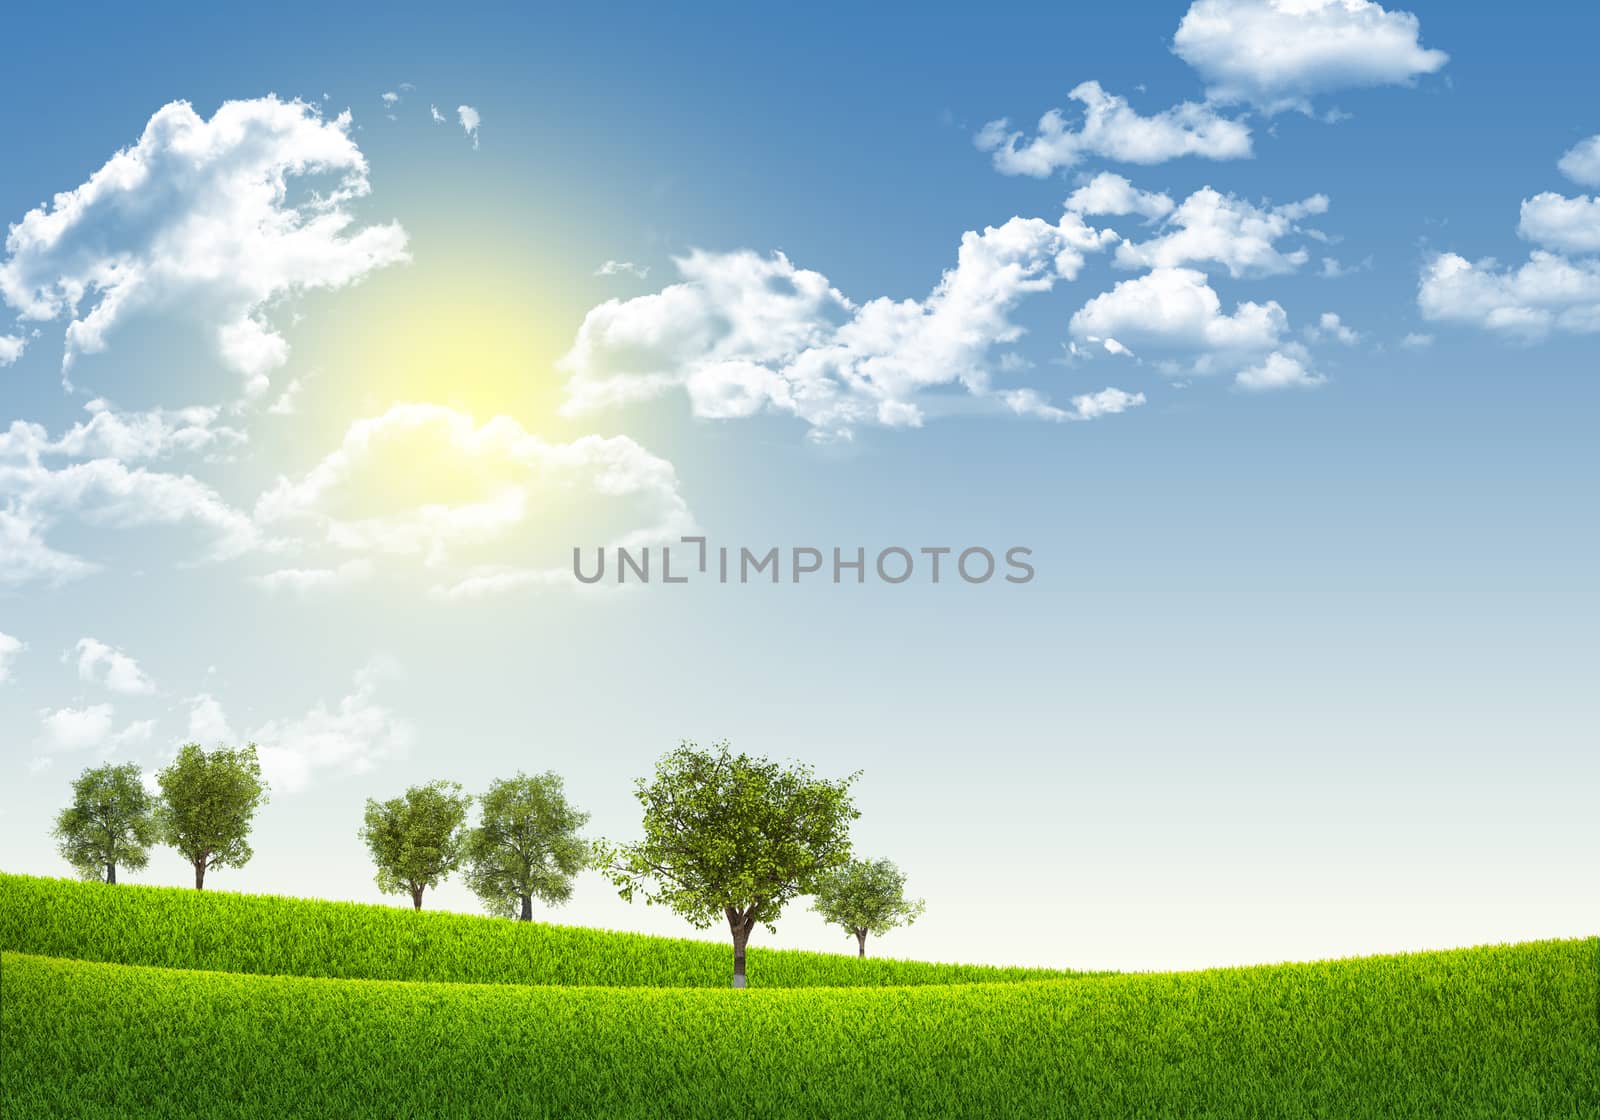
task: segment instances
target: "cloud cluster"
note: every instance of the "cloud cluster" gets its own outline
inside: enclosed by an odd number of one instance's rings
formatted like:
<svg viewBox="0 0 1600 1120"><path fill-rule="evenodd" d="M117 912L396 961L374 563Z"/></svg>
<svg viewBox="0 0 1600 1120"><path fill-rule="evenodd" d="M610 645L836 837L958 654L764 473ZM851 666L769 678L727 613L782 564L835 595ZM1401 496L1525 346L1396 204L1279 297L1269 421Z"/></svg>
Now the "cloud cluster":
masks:
<svg viewBox="0 0 1600 1120"><path fill-rule="evenodd" d="M1504 267L1492 257L1474 261L1454 252L1438 253L1423 265L1417 300L1422 314L1429 320L1468 324L1523 341L1535 341L1555 332L1587 334L1600 331L1600 197L1542 192L1522 202L1518 235L1537 245L1521 265ZM1567 152L1557 166L1579 183L1600 183L1600 137L1594 137Z"/></svg>
<svg viewBox="0 0 1600 1120"><path fill-rule="evenodd" d="M767 411L799 416L817 439L848 437L860 425L919 426L933 413L993 406L1017 411L990 387L995 351L1023 335L1010 316L1021 299L1077 277L1087 254L1102 250L1116 237L1067 212L1058 222L1019 217L963 236L955 264L924 299L851 301L820 273L798 267L783 254L694 252L675 261L681 280L653 294L603 303L589 312L561 366L570 374L568 413L682 392L697 416L715 419L741 418ZM1064 417L1068 410L1030 413ZM1091 418L1079 409L1071 418Z"/></svg>
<svg viewBox="0 0 1600 1120"><path fill-rule="evenodd" d="M1349 89L1412 83L1417 77L1439 71L1448 61L1447 53L1421 46L1419 20L1409 12L1387 10L1372 0L1196 0L1185 14L1173 39L1173 51L1194 69L1206 85L1207 99L1217 104L1247 104L1269 115L1291 109L1311 113L1313 97Z"/></svg>
<svg viewBox="0 0 1600 1120"><path fill-rule="evenodd" d="M287 358L288 344L269 319L269 307L302 291L351 285L375 269L406 259L406 233L395 223L357 227L350 205L369 192L367 161L349 134L349 114L326 121L312 105L269 98L225 102L208 121L185 102L172 102L154 113L136 144L119 152L82 184L29 213L11 227L0 272L0 297L26 320L68 318L63 369L70 369L78 355L103 350L111 331L140 314L170 314L197 320L210 332L221 360L245 379L248 392L260 392Z"/></svg>
<svg viewBox="0 0 1600 1120"><path fill-rule="evenodd" d="M1330 205L1326 196L1316 195L1295 203L1274 207L1260 207L1206 187L1193 193L1164 218L1159 235L1142 242L1124 240L1115 251L1114 264L1124 268L1171 268L1207 262L1223 266L1231 277L1279 275L1295 271L1307 262L1309 254L1303 246L1284 252L1275 243L1302 230L1300 224L1306 217L1325 213Z"/></svg>
<svg viewBox="0 0 1600 1120"><path fill-rule="evenodd" d="M73 652L76 654L78 675L81 680L101 685L109 691L126 695L148 695L155 691L155 685L143 672L136 660L122 651L91 637L85 637L78 641Z"/></svg>
<svg viewBox="0 0 1600 1120"><path fill-rule="evenodd" d="M272 721L258 728L251 738L257 745L264 776L276 793L293 793L305 789L315 778L329 774L356 774L368 772L381 762L404 755L416 741L413 727L377 699L381 682L400 674L393 660L381 658L371 662L357 673L351 690L333 705L320 703L298 718Z"/></svg>
<svg viewBox="0 0 1600 1120"><path fill-rule="evenodd" d="M1013 129L1005 118L988 122L974 139L978 149L991 153L995 168L1003 174L1043 178L1090 158L1149 165L1191 155L1217 160L1248 158L1251 153L1250 131L1243 122L1222 116L1209 106L1188 101L1149 116L1139 114L1124 97L1106 92L1098 82L1090 80L1075 86L1067 95L1082 108L1074 115L1053 107L1042 116L1033 137Z"/></svg>
<svg viewBox="0 0 1600 1120"><path fill-rule="evenodd" d="M258 499L253 516L262 527L286 534L295 550L319 562L277 569L260 578L264 587L309 592L369 579L380 566L423 572L432 591L446 597L469 597L570 576L566 563L574 543L639 544L670 540L694 530L694 521L682 497L674 468L626 437L586 436L567 444L546 442L503 415L479 425L469 415L438 404L402 404L350 426L340 445L298 479L283 478Z"/></svg>

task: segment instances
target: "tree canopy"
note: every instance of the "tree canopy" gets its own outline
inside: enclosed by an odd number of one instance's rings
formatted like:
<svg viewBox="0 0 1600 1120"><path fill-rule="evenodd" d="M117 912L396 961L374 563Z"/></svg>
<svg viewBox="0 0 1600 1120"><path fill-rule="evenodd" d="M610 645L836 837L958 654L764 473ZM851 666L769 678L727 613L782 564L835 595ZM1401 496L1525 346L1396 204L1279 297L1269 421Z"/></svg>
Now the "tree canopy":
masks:
<svg viewBox="0 0 1600 1120"><path fill-rule="evenodd" d="M155 816L156 800L144 787L140 768L134 763L87 768L71 783L73 802L58 814L53 832L61 855L76 869L82 878L116 883L118 866L137 871L147 866L149 848L160 838Z"/></svg>
<svg viewBox="0 0 1600 1120"><path fill-rule="evenodd" d="M196 889L203 889L207 869L243 866L254 854L247 840L255 811L267 801L268 785L262 778L255 743L238 749L221 746L208 752L195 742L182 745L175 760L156 776L162 791L162 803L157 815L162 840L179 851L194 867Z"/></svg>
<svg viewBox="0 0 1600 1120"><path fill-rule="evenodd" d="M865 957L867 934L881 935L894 928L910 924L924 912L924 900L905 898L905 875L888 859L873 861L854 860L819 877L815 893L814 909L830 924L842 926L857 937L859 956Z"/></svg>
<svg viewBox="0 0 1600 1120"><path fill-rule="evenodd" d="M494 781L479 801L480 824L468 832L465 844L466 882L491 914L531 921L531 905L534 898L555 906L568 901L572 894L574 877L588 862L591 846L577 834L590 817L567 801L561 776L551 772L530 776L519 772L514 778Z"/></svg>
<svg viewBox="0 0 1600 1120"><path fill-rule="evenodd" d="M464 854L465 822L471 799L458 783L439 780L410 788L401 796L381 802L368 798L360 835L368 847L377 868L375 880L384 893L410 893L415 909L421 910L424 890L435 886L460 866Z"/></svg>
<svg viewBox="0 0 1600 1120"><path fill-rule="evenodd" d="M634 791L644 810L642 841L607 850L607 872L626 900L641 894L647 903L665 905L699 928L708 928L719 919L727 920L734 945L734 987L745 986L745 944L757 923L772 930L787 901L811 892L821 875L849 861L849 825L858 815L848 792L858 773L836 780L819 779L807 764L784 765L733 750L725 740L706 751L687 741L658 761L653 779L637 778Z"/></svg>

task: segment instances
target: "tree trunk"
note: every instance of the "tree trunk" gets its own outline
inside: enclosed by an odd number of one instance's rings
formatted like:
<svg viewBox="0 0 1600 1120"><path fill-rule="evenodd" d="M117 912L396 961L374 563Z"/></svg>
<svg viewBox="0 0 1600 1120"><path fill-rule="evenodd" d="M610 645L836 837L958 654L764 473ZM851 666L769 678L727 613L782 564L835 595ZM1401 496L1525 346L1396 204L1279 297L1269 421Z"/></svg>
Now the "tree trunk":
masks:
<svg viewBox="0 0 1600 1120"><path fill-rule="evenodd" d="M413 885L410 889L415 911L421 911L424 886L418 885Z"/></svg>
<svg viewBox="0 0 1600 1120"><path fill-rule="evenodd" d="M734 971L732 985L734 989L743 989L747 987L746 974L746 948L749 936L754 924L754 918L730 907L726 910L733 940L734 954Z"/></svg>
<svg viewBox="0 0 1600 1120"><path fill-rule="evenodd" d="M862 959L866 958L866 943L868 930L863 928L855 928L855 932L858 942L858 957Z"/></svg>
<svg viewBox="0 0 1600 1120"><path fill-rule="evenodd" d="M521 895L521 902L520 921L532 921L531 895Z"/></svg>
<svg viewBox="0 0 1600 1120"><path fill-rule="evenodd" d="M104 881L108 884L116 884L117 880L116 875L116 866L114 862L108 862L106 865L106 875Z"/></svg>
<svg viewBox="0 0 1600 1120"><path fill-rule="evenodd" d="M195 889L200 890L204 890L204 882L206 867L206 859L203 857L194 861L195 879Z"/></svg>

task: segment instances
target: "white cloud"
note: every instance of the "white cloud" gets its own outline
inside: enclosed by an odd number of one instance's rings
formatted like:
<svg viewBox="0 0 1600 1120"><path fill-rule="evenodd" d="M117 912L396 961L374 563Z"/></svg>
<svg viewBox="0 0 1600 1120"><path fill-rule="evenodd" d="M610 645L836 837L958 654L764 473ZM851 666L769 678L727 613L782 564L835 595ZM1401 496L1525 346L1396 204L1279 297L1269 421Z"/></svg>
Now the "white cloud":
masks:
<svg viewBox="0 0 1600 1120"><path fill-rule="evenodd" d="M270 591L285 591L303 595L346 587L367 581L374 575L375 567L369 559L357 557L332 567L318 568L288 568L278 569L256 578L257 584Z"/></svg>
<svg viewBox="0 0 1600 1120"><path fill-rule="evenodd" d="M1059 422L1092 420L1102 416L1118 414L1146 403L1144 393L1130 393L1114 387L1108 387L1097 392L1074 396L1067 410L1050 404L1047 398L1035 390L1026 388L1001 392L1000 396L1005 405L1017 414Z"/></svg>
<svg viewBox="0 0 1600 1120"><path fill-rule="evenodd" d="M46 430L36 423L14 420L6 431L0 431L0 460L21 459L35 462L44 457L107 458L128 462L156 459L179 453L218 452L242 446L247 437L242 430L217 424L222 410L212 407L193 407L178 409L156 409L140 412L117 412L105 400L94 399L84 406L91 419L79 422L55 440L50 439Z"/></svg>
<svg viewBox="0 0 1600 1120"><path fill-rule="evenodd" d="M18 655L27 648L25 643L11 635L0 632L0 684L11 680L11 670L12 664Z"/></svg>
<svg viewBox="0 0 1600 1120"><path fill-rule="evenodd" d="M594 275L602 277L606 277L624 274L629 274L641 279L647 279L650 270L648 266L641 265L628 261L621 261L608 259L597 269Z"/></svg>
<svg viewBox="0 0 1600 1120"><path fill-rule="evenodd" d="M1600 329L1600 260L1574 260L1543 250L1533 250L1527 262L1515 269L1501 267L1495 260L1487 258L1474 263L1455 253L1440 253L1425 264L1419 287L1419 307L1425 319L1471 324L1512 337L1533 341L1556 331L1590 334Z"/></svg>
<svg viewBox="0 0 1600 1120"><path fill-rule="evenodd" d="M1433 335L1419 332L1412 332L1407 334L1401 339L1400 344L1403 348L1414 350L1425 349L1433 345L1435 340Z"/></svg>
<svg viewBox="0 0 1600 1120"><path fill-rule="evenodd" d="M1085 81L1069 92L1068 97L1083 107L1076 129L1061 109L1051 109L1040 119L1036 136L1028 140L1004 119L989 122L974 138L980 150L991 152L996 169L1005 174L1044 177L1090 157L1137 164L1154 164L1189 155L1219 160L1245 158L1251 155L1250 129L1240 121L1222 117L1208 105L1186 102L1147 117L1134 110L1125 98L1105 92L1097 81Z"/></svg>
<svg viewBox="0 0 1600 1120"><path fill-rule="evenodd" d="M461 126L467 135L471 137L475 151L479 146L479 130L481 122L481 117L477 109L467 105L460 105L458 109L458 118Z"/></svg>
<svg viewBox="0 0 1600 1120"><path fill-rule="evenodd" d="M674 539L695 529L671 464L654 456L627 437L586 436L570 443L549 443L525 431L515 420L500 415L479 426L468 414L433 404L402 404L350 426L341 444L298 480L283 479L258 500L257 521L295 534L301 550L332 559L269 573L260 580L265 586L303 591L371 576L375 563L424 573L437 593L448 595L469 582L475 587L529 580L540 572L569 569L571 546L582 543L640 544Z"/></svg>
<svg viewBox="0 0 1600 1120"><path fill-rule="evenodd" d="M406 259L406 235L397 223L356 228L349 204L369 192L366 160L349 135L349 114L327 122L313 106L271 98L225 102L207 122L185 102L174 102L155 112L137 143L119 152L79 187L56 195L51 204L31 211L11 227L0 272L0 296L25 318L45 321L67 315L64 370L81 354L103 350L113 329L137 314L175 309L210 326L219 355L258 393L287 355L287 343L268 320L269 308L302 291L350 285L376 268ZM312 175L332 185L321 191L307 186Z"/></svg>
<svg viewBox="0 0 1600 1120"><path fill-rule="evenodd" d="M392 91L387 91L381 95L381 100L386 108L392 108L400 102L401 96L398 92Z"/></svg>
<svg viewBox="0 0 1600 1120"><path fill-rule="evenodd" d="M1357 345L1361 340L1360 333L1346 325L1337 313L1324 312L1316 323L1308 326L1305 330L1306 338L1313 342L1332 340L1347 346Z"/></svg>
<svg viewBox="0 0 1600 1120"><path fill-rule="evenodd" d="M1280 352L1272 352L1260 363L1239 371L1235 377L1235 383L1244 390L1261 391L1288 388L1309 388L1323 384L1326 378L1308 371L1301 356Z"/></svg>
<svg viewBox="0 0 1600 1120"><path fill-rule="evenodd" d="M446 123L446 118L435 105L430 105L430 111L431 119L436 123Z"/></svg>
<svg viewBox="0 0 1600 1120"><path fill-rule="evenodd" d="M275 792L290 793L301 791L323 773L344 774L369 772L379 762L405 754L416 740L412 726L377 701L376 696L381 681L398 673L392 662L377 659L357 673L352 691L331 707L322 702L298 719L273 721L258 729L251 738L257 743L263 774Z"/></svg>
<svg viewBox="0 0 1600 1120"><path fill-rule="evenodd" d="M90 574L99 568L96 564L50 547L43 539L45 520L35 512L20 513L0 508L0 587L17 586L32 583L58 584Z"/></svg>
<svg viewBox="0 0 1600 1120"><path fill-rule="evenodd" d="M1195 0L1181 21L1173 42L1173 51L1196 70L1206 84L1208 98L1219 104L1247 103L1269 114L1294 109L1310 112L1313 97L1348 89L1411 83L1419 76L1436 72L1448 62L1448 54L1421 46L1419 20L1409 12L1387 10L1371 0Z"/></svg>
<svg viewBox="0 0 1600 1120"><path fill-rule="evenodd" d="M80 708L45 709L40 712L41 734L38 745L49 751L67 753L101 747L110 752L122 747L147 742L155 729L153 719L132 722L113 733L114 709L110 704L101 703Z"/></svg>
<svg viewBox="0 0 1600 1120"><path fill-rule="evenodd" d="M154 685L140 668L136 660L119 650L90 636L78 640L75 649L78 674L81 680L101 684L110 691L130 695L145 695L155 691Z"/></svg>
<svg viewBox="0 0 1600 1120"><path fill-rule="evenodd" d="M1252 352L1274 347L1287 326L1286 314L1276 301L1239 303L1231 315L1222 314L1221 301L1199 270L1179 268L1157 268L1145 275L1117 283L1112 290L1093 297L1073 316L1068 327L1076 339L1087 340L1115 337L1137 350Z"/></svg>
<svg viewBox="0 0 1600 1120"><path fill-rule="evenodd" d="M221 703L212 694L201 694L191 698L188 702L190 706L187 727L187 740L208 746L234 742L234 736Z"/></svg>
<svg viewBox="0 0 1600 1120"><path fill-rule="evenodd" d="M1260 207L1206 187L1191 194L1166 218L1161 227L1165 232L1144 242L1123 241L1116 250L1115 263L1122 268L1172 268L1191 263L1217 263L1233 277L1281 274L1295 271L1310 258L1304 247L1284 252L1275 247L1278 240L1302 231L1299 223L1308 216L1326 213L1329 204L1325 195L1315 195L1296 203L1275 207Z"/></svg>
<svg viewBox="0 0 1600 1120"><path fill-rule="evenodd" d="M1523 238L1559 252L1574 254L1600 253L1600 197L1567 197L1551 192L1543 192L1522 202L1518 232Z"/></svg>
<svg viewBox="0 0 1600 1120"><path fill-rule="evenodd" d="M1101 172L1074 191L1066 201L1066 209L1085 215L1117 215L1136 214L1153 221L1164 217L1174 209L1175 204L1170 196L1163 193L1147 192L1134 187L1126 177L1110 172Z"/></svg>
<svg viewBox="0 0 1600 1120"><path fill-rule="evenodd" d="M25 337L16 335L0 335L0 368L14 363L20 358L26 347L27 341Z"/></svg>
<svg viewBox="0 0 1600 1120"><path fill-rule="evenodd" d="M1593 187L1600 187L1600 135L1595 135L1579 143L1565 153L1558 162L1558 167L1568 178L1580 184Z"/></svg>
<svg viewBox="0 0 1600 1120"><path fill-rule="evenodd" d="M842 438L862 424L919 427L930 414L991 407L991 366L1005 366L992 352L1022 337L1022 328L1011 321L1011 311L1025 296L1050 290L1058 280L1075 278L1087 254L1104 248L1115 234L1090 228L1070 211L1057 223L1020 217L962 238L956 262L925 299L851 301L819 273L799 268L782 254L694 252L675 261L682 280L658 292L626 300L610 300L589 312L561 366L571 375L567 413L647 399L678 389L687 394L694 415L715 419L746 417L765 411L795 415L810 425L812 438Z"/></svg>

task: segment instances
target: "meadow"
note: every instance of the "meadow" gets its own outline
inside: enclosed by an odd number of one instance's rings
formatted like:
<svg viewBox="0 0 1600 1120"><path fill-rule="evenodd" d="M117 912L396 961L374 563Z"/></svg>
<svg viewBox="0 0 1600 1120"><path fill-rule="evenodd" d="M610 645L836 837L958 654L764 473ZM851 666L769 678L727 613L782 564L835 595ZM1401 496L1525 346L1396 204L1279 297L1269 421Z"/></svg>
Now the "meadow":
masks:
<svg viewBox="0 0 1600 1120"><path fill-rule="evenodd" d="M930 980L944 966L897 964L910 979L889 980L849 955L751 953L751 991L726 990L727 948L705 944L718 976L704 976L694 943L408 911L0 876L0 1085L9 1115L32 1117L569 1116L648 1117L1600 1117L1600 942L1593 938L1334 961L1180 973L983 979L969 968L958 982ZM540 960L545 952L579 955L626 947L627 966ZM793 957L786 987L756 970L762 957ZM498 959L473 971L468 954L445 951L455 941ZM301 949L277 941L297 927L323 930ZM407 978L327 978L331 967L369 974L403 971ZM430 971L476 974L472 983L422 978ZM335 930L376 938L341 950ZM857 968L866 986L839 986Z"/></svg>

